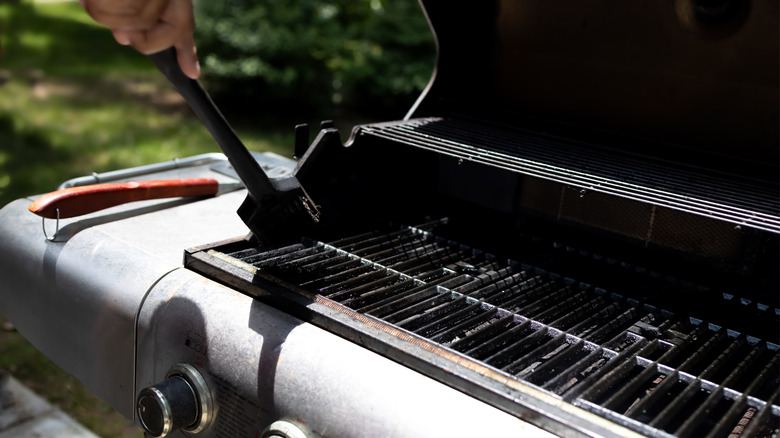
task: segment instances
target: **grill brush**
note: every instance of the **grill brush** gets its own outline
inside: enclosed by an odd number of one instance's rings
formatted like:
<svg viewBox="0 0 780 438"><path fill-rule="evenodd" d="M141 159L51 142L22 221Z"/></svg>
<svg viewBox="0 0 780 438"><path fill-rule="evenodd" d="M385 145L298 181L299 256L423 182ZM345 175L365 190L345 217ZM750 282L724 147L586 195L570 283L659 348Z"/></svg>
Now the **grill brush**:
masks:
<svg viewBox="0 0 780 438"><path fill-rule="evenodd" d="M248 196L236 212L255 236L262 244L274 247L293 242L301 236L302 231L318 222L320 213L318 207L308 195L295 176L290 176L278 179L270 179L238 137L198 80L194 80L184 75L177 62L176 51L173 47L149 56L152 60L182 96L210 133L225 155L248 190Z"/></svg>

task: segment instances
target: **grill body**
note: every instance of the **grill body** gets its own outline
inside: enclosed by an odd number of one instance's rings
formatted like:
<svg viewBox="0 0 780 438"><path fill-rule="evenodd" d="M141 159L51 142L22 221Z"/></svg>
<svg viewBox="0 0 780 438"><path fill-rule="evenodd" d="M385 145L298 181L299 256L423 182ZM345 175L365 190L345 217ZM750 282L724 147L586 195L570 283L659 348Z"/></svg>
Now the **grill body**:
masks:
<svg viewBox="0 0 780 438"><path fill-rule="evenodd" d="M26 211L33 198L17 200L0 210L2 258L0 310L33 345L129 419L139 422L135 407L136 395L144 388L164 380L171 367L185 362L200 371L213 398L213 423L195 436L213 437L260 436L276 421L284 420L309 436L447 436L512 433L524 436L553 436L536 426L356 344L239 291L216 282L182 266L183 248L199 246L204 241L220 241L249 232L234 212L246 194L240 191L213 198L146 201L112 208L96 214L61 221L57 240L47 241L42 231L40 218ZM223 168L226 160L222 157L197 160L194 166L162 171L126 170L135 179L202 177L226 179L215 167ZM259 161L281 175L291 172L294 162L274 156L260 157ZM176 431L172 436L193 436Z"/></svg>
<svg viewBox="0 0 780 438"><path fill-rule="evenodd" d="M447 232L448 221L443 219L411 227L391 226L329 242L314 241L268 251L241 240L191 250L185 259L188 267L311 321L368 348L381 353L519 417L535 417L539 426L566 436L577 433L622 436L633 432L648 436L726 436L730 435L771 436L777 429L778 346L773 328L777 323L776 309L750 303L717 290L696 290L699 286L604 255L531 238L516 253L523 261L503 259L436 235ZM613 423L605 428L603 419Z"/></svg>
<svg viewBox="0 0 780 438"><path fill-rule="evenodd" d="M322 222L289 248L259 247L234 213L243 195L241 191L210 199L149 201L63 221L56 241L46 241L36 217L25 210L34 197L17 201L0 210L0 310L42 351L128 417L136 419L135 395L168 378L193 379L200 420L178 436L471 436L476 435L709 437L776 436L780 428L779 320L780 210L778 155L778 18L776 1L571 4L566 10L544 1L429 1L421 2L438 42L437 67L431 83L403 120L356 126L345 142L335 128L322 129L297 162L267 155L257 159L280 176L293 172L322 211ZM209 177L226 178L219 157L116 173L114 179Z"/></svg>

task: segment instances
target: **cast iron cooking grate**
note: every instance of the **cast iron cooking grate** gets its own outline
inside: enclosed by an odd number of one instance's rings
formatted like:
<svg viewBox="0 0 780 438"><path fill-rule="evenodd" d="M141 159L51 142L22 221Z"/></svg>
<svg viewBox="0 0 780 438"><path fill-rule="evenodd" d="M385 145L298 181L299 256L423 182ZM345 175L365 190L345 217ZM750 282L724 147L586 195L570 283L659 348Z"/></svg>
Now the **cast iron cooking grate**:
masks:
<svg viewBox="0 0 780 438"><path fill-rule="evenodd" d="M446 226L447 218L412 227L388 228L330 242L308 242L270 251L250 247L225 255L361 313L378 319L484 364L500 373L542 389L567 402L649 436L715 437L776 436L780 428L780 348L773 334L777 325L777 309L722 293L718 294L650 270L581 249L529 238L520 261L504 260L435 235L436 228ZM709 309L713 320L686 315L641 297L677 297L685 295ZM723 324L737 319L753 321L756 333L738 331ZM591 284L590 275L596 271L603 284Z"/></svg>

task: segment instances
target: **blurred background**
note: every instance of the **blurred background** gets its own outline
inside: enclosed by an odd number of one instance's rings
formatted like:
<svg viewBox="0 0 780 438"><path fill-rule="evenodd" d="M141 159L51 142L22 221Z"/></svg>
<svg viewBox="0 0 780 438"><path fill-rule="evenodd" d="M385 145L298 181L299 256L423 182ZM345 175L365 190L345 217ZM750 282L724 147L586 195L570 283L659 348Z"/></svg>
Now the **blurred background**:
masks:
<svg viewBox="0 0 780 438"><path fill-rule="evenodd" d="M272 151L291 158L295 124L310 123L312 137L321 120L333 120L345 138L353 124L401 119L428 82L434 68L435 44L416 0L261 0L196 1L196 38L202 70L201 82L251 151ZM17 198L48 192L70 178L210 152L219 152L219 148L165 78L145 56L115 43L109 31L93 22L76 1L28 0L0 0L0 207ZM142 437L141 432L37 351L0 314L0 370L8 372L102 437Z"/></svg>

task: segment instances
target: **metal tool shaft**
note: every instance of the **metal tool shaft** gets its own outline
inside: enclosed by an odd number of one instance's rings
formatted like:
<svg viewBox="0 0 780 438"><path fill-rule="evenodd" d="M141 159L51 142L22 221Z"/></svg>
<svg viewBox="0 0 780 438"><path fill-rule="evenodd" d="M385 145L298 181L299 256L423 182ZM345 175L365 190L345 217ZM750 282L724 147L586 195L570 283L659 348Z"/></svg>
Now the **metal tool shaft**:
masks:
<svg viewBox="0 0 780 438"><path fill-rule="evenodd" d="M149 56L158 68L175 87L210 133L229 161L253 198L260 200L264 195L278 191L268 177L239 138L212 100L199 81L191 79L183 73L178 65L175 48L170 48Z"/></svg>

